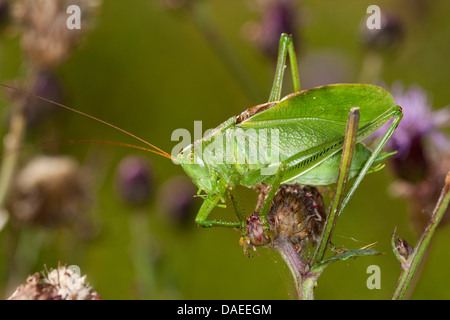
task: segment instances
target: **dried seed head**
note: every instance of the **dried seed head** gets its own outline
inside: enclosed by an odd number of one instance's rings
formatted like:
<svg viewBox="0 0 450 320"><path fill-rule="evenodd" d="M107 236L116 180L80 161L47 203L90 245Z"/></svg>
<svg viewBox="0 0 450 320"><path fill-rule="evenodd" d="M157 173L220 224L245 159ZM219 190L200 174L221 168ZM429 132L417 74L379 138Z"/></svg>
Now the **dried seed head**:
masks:
<svg viewBox="0 0 450 320"><path fill-rule="evenodd" d="M88 22L94 10L98 5L98 1L92 0L17 0L13 2L12 13L14 19L21 27L23 33L22 40L22 46L28 57L35 65L46 68L54 67L59 65L67 59L74 46L78 44L81 36L88 27ZM68 15L67 8L71 5L76 5L80 7L81 13L81 29L68 29L67 24Z"/></svg>
<svg viewBox="0 0 450 320"><path fill-rule="evenodd" d="M316 187L295 185L291 186L287 185L283 185L279 189L272 202L272 207L270 208L269 215L274 217L278 235L280 237L284 237L293 243L299 251L301 250L307 242L311 242L311 244L315 245L321 234L326 218L326 212L322 197Z"/></svg>
<svg viewBox="0 0 450 320"><path fill-rule="evenodd" d="M13 294L7 300L102 300L101 296L88 285L86 281L86 275L82 276L82 277L72 269L60 265L58 268L50 271L45 275L37 273L28 277L26 283L19 286Z"/></svg>
<svg viewBox="0 0 450 320"><path fill-rule="evenodd" d="M90 203L90 186L82 170L74 159L69 157L63 156L54 157L46 156L38 156L27 163L20 171L15 178L12 188L11 196L8 203L8 209L11 213L15 221L21 224L36 224L48 226L56 226L72 222Z"/></svg>
<svg viewBox="0 0 450 320"><path fill-rule="evenodd" d="M315 187L295 185L281 185L273 199L268 215L269 224L271 229L267 235L260 220L259 212L263 205L270 190L270 186L262 184L255 188L260 192L256 208L256 212L247 219L247 237L241 240L241 245L262 246L270 244L272 240L277 238L286 241L290 241L296 248L299 252L308 243L315 245L321 234L326 218L326 212L323 200L321 195Z"/></svg>

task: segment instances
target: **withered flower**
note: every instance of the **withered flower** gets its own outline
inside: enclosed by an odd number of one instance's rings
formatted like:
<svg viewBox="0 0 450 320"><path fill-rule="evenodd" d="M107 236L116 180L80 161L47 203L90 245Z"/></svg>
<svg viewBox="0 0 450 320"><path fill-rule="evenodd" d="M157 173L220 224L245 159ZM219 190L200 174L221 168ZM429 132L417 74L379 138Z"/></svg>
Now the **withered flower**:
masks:
<svg viewBox="0 0 450 320"><path fill-rule="evenodd" d="M13 294L7 300L102 300L101 296L88 285L86 281L86 275L81 276L74 270L61 265L56 269L54 269L45 274L36 273L28 277L26 283L19 286Z"/></svg>
<svg viewBox="0 0 450 320"><path fill-rule="evenodd" d="M80 37L88 28L90 20L94 10L98 5L99 1L89 0L17 0L12 3L12 14L15 21L21 28L23 34L22 39L22 46L28 57L35 65L45 68L49 68L57 66L64 62L68 57L74 47L79 44ZM69 29L67 26L67 20L69 16L66 9L71 5L76 5L80 8L81 14L81 29Z"/></svg>
<svg viewBox="0 0 450 320"><path fill-rule="evenodd" d="M327 214L321 193L314 187L299 185L281 185L273 199L268 215L268 220L271 228L269 236L264 234L264 229L260 220L259 213L270 190L270 187L263 184L256 187L260 193L255 213L250 216L247 220L247 237L241 239L241 243L246 251L246 246L264 246L270 244L272 240L278 239L291 242L294 246L297 252L301 252L305 245L310 244L314 246L317 242L321 234L326 218Z"/></svg>
<svg viewBox="0 0 450 320"><path fill-rule="evenodd" d="M83 171L75 160L69 157L63 156L38 156L27 163L18 173L13 182L11 194L7 207L15 222L22 224L35 224L47 226L56 226L69 223L75 220L83 210L87 208L90 203L90 185L88 180Z"/></svg>

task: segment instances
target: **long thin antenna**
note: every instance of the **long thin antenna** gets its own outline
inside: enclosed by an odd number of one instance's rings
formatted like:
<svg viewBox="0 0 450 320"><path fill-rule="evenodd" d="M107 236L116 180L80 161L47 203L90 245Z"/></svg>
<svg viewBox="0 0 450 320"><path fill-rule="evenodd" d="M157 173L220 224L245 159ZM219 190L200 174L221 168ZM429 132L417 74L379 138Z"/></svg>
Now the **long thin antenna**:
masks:
<svg viewBox="0 0 450 320"><path fill-rule="evenodd" d="M123 129L105 121L93 116L78 110L72 108L62 104L48 99L34 94L27 91L23 89L21 89L0 83L0 86L2 86L9 89L18 91L50 103L74 112L104 124L132 137L142 142L159 151L160 152L152 152L158 154L159 154L167 158L172 159L171 155L161 149L141 138ZM141 148L144 150L150 151L149 149Z"/></svg>
<svg viewBox="0 0 450 320"><path fill-rule="evenodd" d="M24 146L17 150L12 150L12 152L16 152L20 151L20 152L28 150L33 149L55 145L78 144L94 144L113 145L127 147L145 151L153 153L173 160L173 158L168 156L167 155L151 149L131 144L113 141L98 140L86 139L71 139L73 140L59 141L49 141L37 144L32 145ZM0 157L4 157L6 155L1 155Z"/></svg>
<svg viewBox="0 0 450 320"><path fill-rule="evenodd" d="M132 148L147 151L167 158L172 159L173 158L169 155L147 148L130 144L126 143L112 141L98 140L91 140L87 139L89 140L72 140L64 141L61 143L66 144L99 144L110 145L114 145Z"/></svg>

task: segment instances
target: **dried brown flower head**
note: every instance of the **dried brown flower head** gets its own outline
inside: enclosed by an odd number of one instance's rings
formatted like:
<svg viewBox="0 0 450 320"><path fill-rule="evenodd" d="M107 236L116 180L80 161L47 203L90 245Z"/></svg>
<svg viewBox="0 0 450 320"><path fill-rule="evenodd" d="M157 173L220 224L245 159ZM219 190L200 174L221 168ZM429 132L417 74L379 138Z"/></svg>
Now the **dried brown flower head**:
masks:
<svg viewBox="0 0 450 320"><path fill-rule="evenodd" d="M86 275L81 276L72 269L60 265L57 269L52 270L43 275L39 273L36 273L28 277L26 283L19 286L13 294L7 300L102 300L101 296L88 285L86 281Z"/></svg>
<svg viewBox="0 0 450 320"><path fill-rule="evenodd" d="M280 239L291 242L299 253L307 243L315 245L321 234L326 218L327 213L325 207L322 196L315 187L299 185L281 185L273 199L268 215L269 224L271 228L270 235L265 234L264 229L259 216L259 212L263 205L270 190L270 186L262 184L256 188L260 192L255 212L247 220L247 237L241 239L241 243L246 251L246 246L262 246L269 245L275 239Z"/></svg>
<svg viewBox="0 0 450 320"><path fill-rule="evenodd" d="M21 224L36 224L48 226L55 226L71 222L78 216L80 212L87 208L90 202L88 180L76 161L72 158L64 156L53 157L47 156L38 156L29 161L20 171L15 178L12 188L11 196L8 202L8 209L12 215L15 221Z"/></svg>
<svg viewBox="0 0 450 320"><path fill-rule="evenodd" d="M87 0L17 0L13 2L12 13L14 19L20 26L23 34L22 39L22 46L28 57L35 65L46 68L58 66L66 60L72 50L80 41L80 37L88 28L90 18L94 10L98 5L99 1ZM67 26L67 20L70 16L67 12L67 8L71 5L76 5L80 8L81 14L81 29L69 29Z"/></svg>

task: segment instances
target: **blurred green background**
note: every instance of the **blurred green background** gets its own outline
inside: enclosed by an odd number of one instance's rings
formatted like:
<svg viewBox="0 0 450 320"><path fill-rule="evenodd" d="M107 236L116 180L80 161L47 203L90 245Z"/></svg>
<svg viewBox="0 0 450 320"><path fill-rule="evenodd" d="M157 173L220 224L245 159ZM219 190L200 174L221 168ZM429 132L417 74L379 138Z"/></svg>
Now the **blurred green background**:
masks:
<svg viewBox="0 0 450 320"><path fill-rule="evenodd" d="M194 121L202 120L204 129L212 128L249 107L267 101L271 86L275 63L245 37L250 22L260 20L260 12L254 9L258 1L200 1L198 5L209 20L204 21L184 8L172 9L163 1L136 0L132 1L104 1L95 19L95 24L66 63L56 70L63 84L67 105L99 117L141 137L170 153L177 142L170 139L176 128L185 128L193 132ZM98 232L88 239L81 237L74 228L45 229L29 226L20 230L20 242L12 255L7 230L0 232L0 293L7 298L15 284L23 283L28 275L47 267L56 267L58 262L79 266L91 285L106 299L295 299L289 273L282 260L267 249L259 249L260 256L246 257L238 243L239 234L231 230L198 228L194 223L195 211L185 225L172 224L158 205L158 191L166 180L184 174L181 168L162 157L116 146L67 145L60 148L60 153L73 155L83 164L93 157L100 168L94 175L95 184L94 205L90 213ZM401 270L390 248L390 238L394 229L412 245L417 238L408 215L408 202L389 195L388 186L395 180L388 168L365 179L339 220L334 233L333 243L353 250L377 241L375 249L386 254L333 264L318 280L316 299L389 299ZM358 82L365 51L359 39L360 23L367 17L366 10L372 1L305 1L299 1L295 14L298 24L295 29L302 86L307 88L328 82ZM389 86L397 79L406 85L417 84L431 94L434 108L444 107L450 100L449 81L450 22L443 13L450 11L450 1L376 1L381 9L396 12L402 20L405 36L399 47L386 54L380 78ZM137 209L126 204L118 197L115 188L115 170L121 159L128 154L142 154L150 159L155 177L152 200L147 206ZM412 299L449 299L450 231L447 225L437 230L427 262ZM99 123L64 110L59 117L61 122L60 140L87 139L119 141L137 144L134 140ZM23 77L23 57L19 37L2 34L0 48L0 83ZM214 48L214 43L205 35L206 25L219 32L220 38L247 76L255 90L251 93ZM381 267L381 290L368 290L366 268L373 263ZM144 277L133 254L137 249L151 257L152 269ZM242 190L247 199L245 206L250 213L256 202L256 192ZM8 102L2 101L2 135L7 131ZM26 145L38 142L39 129L29 133ZM219 216L235 217L230 205L226 210L214 210ZM12 279L9 264L11 255L19 260ZM25 158L39 151L24 151ZM286 83L284 93L289 93L291 85Z"/></svg>

